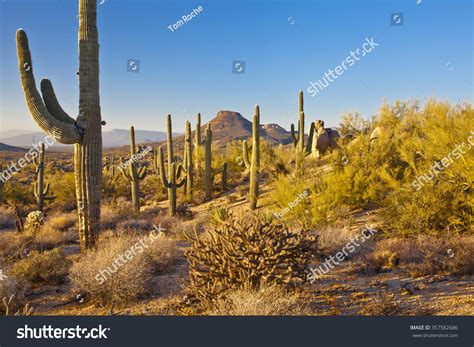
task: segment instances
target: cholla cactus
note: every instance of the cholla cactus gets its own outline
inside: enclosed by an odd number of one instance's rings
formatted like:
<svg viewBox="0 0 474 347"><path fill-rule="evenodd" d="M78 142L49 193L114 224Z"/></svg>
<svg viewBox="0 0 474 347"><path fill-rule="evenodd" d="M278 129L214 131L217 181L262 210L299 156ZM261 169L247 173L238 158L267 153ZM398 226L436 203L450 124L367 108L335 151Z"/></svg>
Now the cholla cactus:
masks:
<svg viewBox="0 0 474 347"><path fill-rule="evenodd" d="M139 180L143 180L146 175L146 167L138 167L136 160L136 154L135 136L134 129L133 125L130 129L130 159L127 164L128 168L128 171L122 167L119 168L124 178L130 182L132 199L132 203L135 211L140 212L140 199Z"/></svg>
<svg viewBox="0 0 474 347"><path fill-rule="evenodd" d="M84 250L95 245L100 228L101 185L102 179L102 135L101 130L102 124L99 91L99 48L97 23L97 0L79 0L79 30L78 34L79 62L78 78L79 82L79 109L77 119L73 118L64 111L57 100L51 81L45 79L41 81L41 95L36 87L32 61L27 36L24 30L19 29L16 34L18 65L27 106L34 120L42 130L51 135L58 142L66 144L74 144L74 164L77 202L78 210L78 227L80 239L81 249Z"/></svg>
<svg viewBox="0 0 474 347"><path fill-rule="evenodd" d="M167 116L167 143L168 165L168 180L165 172L165 163L163 155L163 150L162 146L159 147L158 152L158 157L157 162L159 165L159 169L161 181L164 187L168 189L169 210L169 214L172 216L176 215L176 192L177 188L181 187L187 182L185 177L180 181L178 181L184 168L183 168L182 164L177 164L173 155L172 128L171 116L169 113Z"/></svg>
<svg viewBox="0 0 474 347"><path fill-rule="evenodd" d="M249 153L247 141L243 141L243 162L250 171L250 187L249 196L250 206L251 210L255 210L257 206L257 202L259 193L259 181L260 159L260 112L259 107L257 104L255 107L255 113L253 117L252 136L252 157L249 161Z"/></svg>
<svg viewBox="0 0 474 347"><path fill-rule="evenodd" d="M296 164L298 169L301 169L302 159L311 153L312 143L315 126L314 122L311 123L309 130L308 142L306 146L304 144L304 135L305 117L304 110L303 91L300 90L299 93L298 114L299 118L298 125L298 138L295 133L295 128L294 124L291 124L291 134L294 146L296 150Z"/></svg>
<svg viewBox="0 0 474 347"><path fill-rule="evenodd" d="M49 183L44 186L44 170L45 166L44 161L45 148L44 143L41 143L40 148L39 155L33 159L36 166L37 180L34 184L34 196L36 197L38 209L39 211L43 211L44 201L53 200L57 197L53 195L48 195L50 187Z"/></svg>
<svg viewBox="0 0 474 347"><path fill-rule="evenodd" d="M44 223L44 216L42 211L37 210L31 212L27 215L26 222L26 229L35 231L39 229Z"/></svg>

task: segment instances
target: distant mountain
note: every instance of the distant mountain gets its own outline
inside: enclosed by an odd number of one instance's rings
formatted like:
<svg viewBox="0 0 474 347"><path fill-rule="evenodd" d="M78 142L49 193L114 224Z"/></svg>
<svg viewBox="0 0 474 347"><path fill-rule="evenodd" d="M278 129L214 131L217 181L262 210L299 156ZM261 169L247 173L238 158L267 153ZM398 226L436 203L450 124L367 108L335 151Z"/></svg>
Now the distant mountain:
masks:
<svg viewBox="0 0 474 347"><path fill-rule="evenodd" d="M29 132L23 134L6 136L1 138L1 141L6 144L19 147L31 147L32 143L37 143L44 140L46 134L42 132ZM103 147L116 147L129 145L130 139L129 130L121 129L113 129L112 131L103 131ZM159 142L166 139L166 132L145 130L135 130L135 137L136 143L151 142ZM64 146L63 144L55 143L52 147ZM7 135L10 133L8 132L3 132ZM179 135L178 133L173 135Z"/></svg>
<svg viewBox="0 0 474 347"><path fill-rule="evenodd" d="M24 148L17 147L8 145L0 142L0 151L3 152L27 152L28 150Z"/></svg>
<svg viewBox="0 0 474 347"><path fill-rule="evenodd" d="M252 122L241 115L240 113L232 111L219 111L216 116L210 121L213 134L213 141L215 141L217 145L227 143L231 141L249 139L252 135ZM264 124L260 126L260 136L267 142L273 145L280 144L287 144L291 142L291 133L280 126L276 124ZM200 128L203 134L207 125L207 124Z"/></svg>

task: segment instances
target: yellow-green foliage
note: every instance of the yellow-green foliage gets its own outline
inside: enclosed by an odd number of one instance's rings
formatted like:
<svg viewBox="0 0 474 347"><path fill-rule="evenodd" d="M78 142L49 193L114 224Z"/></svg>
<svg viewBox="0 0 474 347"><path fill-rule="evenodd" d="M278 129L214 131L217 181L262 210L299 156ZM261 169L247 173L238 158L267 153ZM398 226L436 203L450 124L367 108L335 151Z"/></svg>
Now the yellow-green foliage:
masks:
<svg viewBox="0 0 474 347"><path fill-rule="evenodd" d="M296 177L280 175L274 182L274 188L270 194L270 200L277 204L273 208L275 218L283 221L294 222L304 227L311 227L311 218L308 210L310 199L310 190L311 184L306 180L298 176Z"/></svg>
<svg viewBox="0 0 474 347"><path fill-rule="evenodd" d="M315 193L311 198L313 221L317 224L326 222L331 210L342 205L360 207L375 204L385 208L386 230L404 234L412 234L424 232L436 232L448 229L463 230L471 228L473 211L474 149L468 149L468 137L474 135L474 111L471 105L466 104L451 106L445 102L430 100L422 110L416 102L396 102L394 107L384 103L375 122L382 130L379 138L371 145L369 141L370 134L360 133L354 141L329 157L329 163L334 171L321 176L314 188ZM418 185L414 182L417 176L429 173L431 166L450 154L449 165L432 180L423 181L424 185L417 191ZM465 153L454 156L455 147L465 142Z"/></svg>
<svg viewBox="0 0 474 347"><path fill-rule="evenodd" d="M18 182L16 177L7 181L4 186L4 201L12 206L15 204L26 205L35 203L35 198L32 192L32 186L28 184L22 182Z"/></svg>
<svg viewBox="0 0 474 347"><path fill-rule="evenodd" d="M60 207L64 209L70 209L74 208L76 203L75 190L75 182L74 173L70 172L57 172L47 176L46 180L51 183L51 193L57 196L54 202L54 207Z"/></svg>
<svg viewBox="0 0 474 347"><path fill-rule="evenodd" d="M55 249L41 253L37 251L31 251L28 257L16 262L11 270L12 274L18 278L26 280L30 282L62 282L67 274L70 263L65 257L63 253L60 249L56 248Z"/></svg>

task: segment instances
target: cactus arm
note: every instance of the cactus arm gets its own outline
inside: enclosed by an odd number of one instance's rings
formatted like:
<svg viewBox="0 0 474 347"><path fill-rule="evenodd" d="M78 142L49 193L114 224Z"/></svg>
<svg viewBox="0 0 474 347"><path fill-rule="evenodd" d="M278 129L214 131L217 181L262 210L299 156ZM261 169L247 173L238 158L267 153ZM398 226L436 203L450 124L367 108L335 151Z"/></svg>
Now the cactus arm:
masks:
<svg viewBox="0 0 474 347"><path fill-rule="evenodd" d="M42 130L53 136L56 141L66 144L70 144L79 143L82 138L81 130L75 125L62 121L50 114L43 101L36 87L33 71L32 61L28 43L28 39L25 30L19 29L16 35L18 62L21 79L21 83L23 88L27 106L34 120Z"/></svg>
<svg viewBox="0 0 474 347"><path fill-rule="evenodd" d="M244 164L247 169L250 168L251 162L250 164L249 155L248 144L246 140L245 139L242 143L243 161Z"/></svg>
<svg viewBox="0 0 474 347"><path fill-rule="evenodd" d="M48 79L43 79L40 84L42 96L43 96L44 103L47 109L51 114L53 116L57 119L66 123L74 125L76 121L66 113L60 105L53 88L52 82Z"/></svg>
<svg viewBox="0 0 474 347"><path fill-rule="evenodd" d="M177 165L176 172L176 176L177 178L181 177L182 174L186 172L186 171L183 165L181 163Z"/></svg>
<svg viewBox="0 0 474 347"><path fill-rule="evenodd" d="M158 150L158 158L159 168L160 178L162 183L165 188L169 189L170 187L170 185L167 179L166 178L165 169L165 165L163 157L163 150L161 146L160 146Z"/></svg>
<svg viewBox="0 0 474 347"><path fill-rule="evenodd" d="M179 188L183 186L186 182L186 176L185 176L181 179L182 180L178 182L177 180L175 184L177 189L178 188Z"/></svg>
<svg viewBox="0 0 474 347"><path fill-rule="evenodd" d="M141 180L145 178L147 173L146 168L147 167L139 167L137 171L137 175L138 179L140 179Z"/></svg>
<svg viewBox="0 0 474 347"><path fill-rule="evenodd" d="M37 182L34 182L33 184L34 190L34 194L35 198L38 198L38 191Z"/></svg>
<svg viewBox="0 0 474 347"><path fill-rule="evenodd" d="M308 134L308 141L306 147L306 155L310 154L312 149L312 145L315 128L315 123L313 122L311 122Z"/></svg>
<svg viewBox="0 0 474 347"><path fill-rule="evenodd" d="M127 169L125 169L121 167L119 167L119 171L120 171L125 180L130 181L132 180L130 179L132 179L130 175L126 170Z"/></svg>
<svg viewBox="0 0 474 347"><path fill-rule="evenodd" d="M294 146L296 147L298 143L298 138L296 137L294 124L291 124L291 136L293 143Z"/></svg>

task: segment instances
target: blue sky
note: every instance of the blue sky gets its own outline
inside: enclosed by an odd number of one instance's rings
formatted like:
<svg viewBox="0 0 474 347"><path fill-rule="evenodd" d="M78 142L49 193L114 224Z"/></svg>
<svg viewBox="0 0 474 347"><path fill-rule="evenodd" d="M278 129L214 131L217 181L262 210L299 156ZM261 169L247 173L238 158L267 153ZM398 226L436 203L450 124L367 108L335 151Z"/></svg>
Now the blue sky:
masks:
<svg viewBox="0 0 474 347"><path fill-rule="evenodd" d="M254 104L261 105L261 123L278 123L288 129L296 114L298 89L305 90L305 114L310 120L323 119L327 125L336 125L342 113L358 111L366 117L375 113L383 100L418 99L424 103L430 96L454 102L473 100L473 6L471 0L343 1L321 1L225 0L215 1L99 0L98 15L100 50L100 84L102 116L107 122L106 130L134 125L136 129L164 130L166 113L173 114L174 131L183 131L186 118L194 121L196 112L201 112L204 121L212 119L219 110L233 110L250 119ZM78 101L77 0L3 0L0 4L0 117L0 130L17 129L38 130L29 115L23 98L16 61L15 30L23 27L28 33L37 85L44 76L51 79L63 107L72 115L76 115ZM380 45L348 69L336 80L314 97L306 92L310 82L320 80L326 71L338 65L353 51L363 44L366 38L372 38ZM172 33L167 27L201 5L204 11ZM140 73L127 72L128 59L140 59ZM234 60L245 61L245 74L231 73ZM403 13L403 26L391 26L391 13Z"/></svg>

